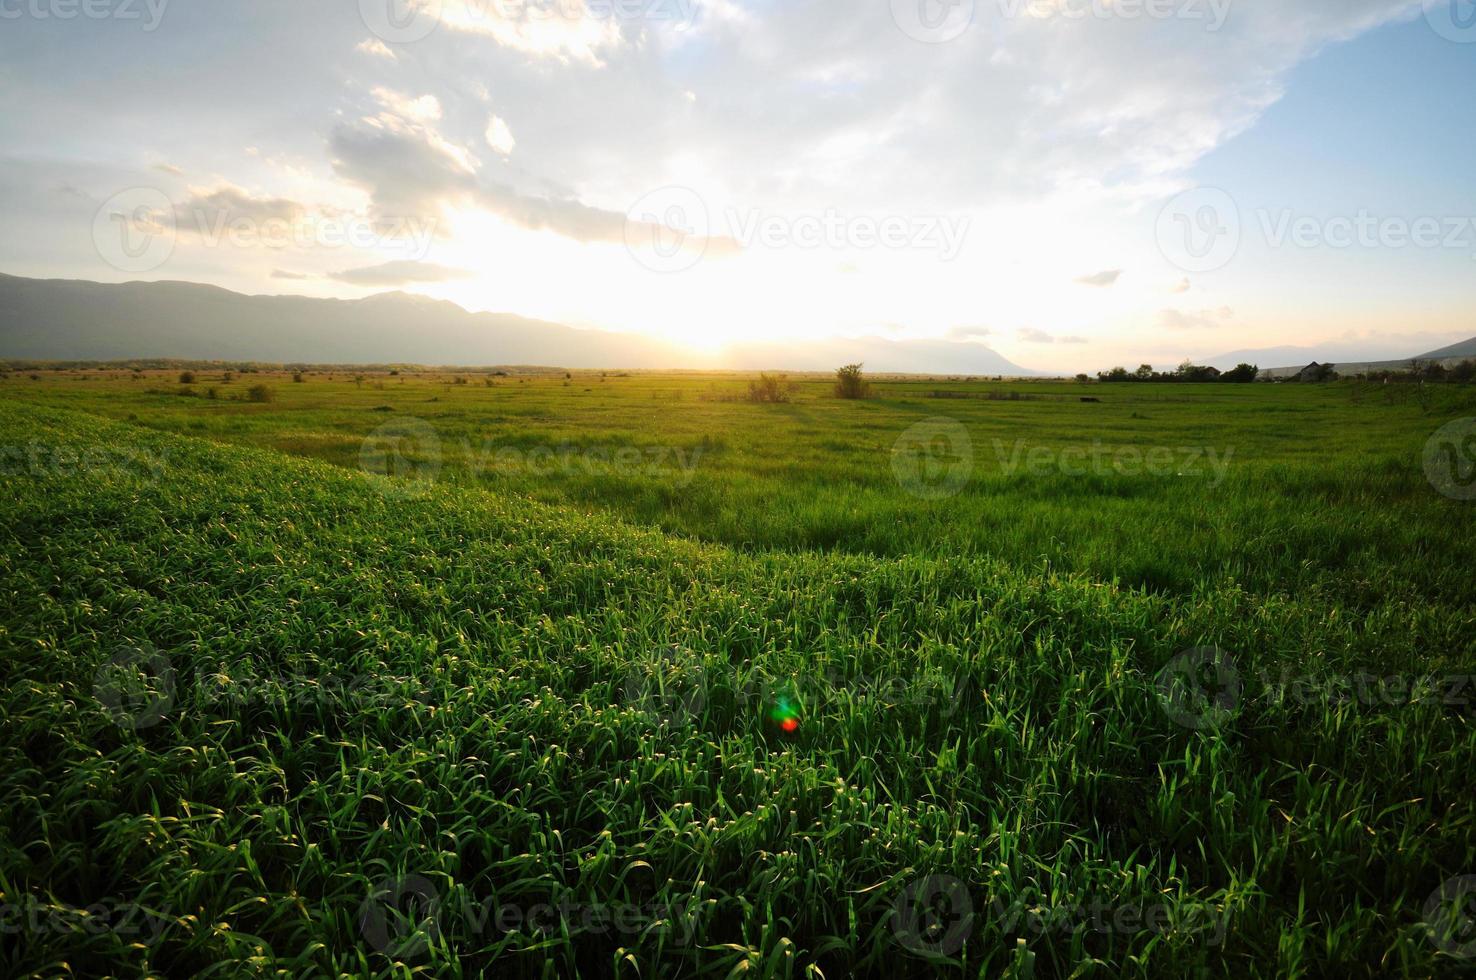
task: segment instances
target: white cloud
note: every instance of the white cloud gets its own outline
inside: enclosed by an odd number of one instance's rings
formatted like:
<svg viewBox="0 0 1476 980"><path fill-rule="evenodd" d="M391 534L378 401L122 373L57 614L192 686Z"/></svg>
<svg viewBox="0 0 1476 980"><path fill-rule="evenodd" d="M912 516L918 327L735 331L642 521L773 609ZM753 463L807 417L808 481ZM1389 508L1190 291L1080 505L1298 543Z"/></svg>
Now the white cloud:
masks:
<svg viewBox="0 0 1476 980"><path fill-rule="evenodd" d="M514 137L508 125L500 116L492 115L485 131L485 138L488 145L499 154L504 157L510 156L516 144Z"/></svg>
<svg viewBox="0 0 1476 980"><path fill-rule="evenodd" d="M355 50L363 53L393 61L397 58L393 51L378 38L368 38L356 45Z"/></svg>
<svg viewBox="0 0 1476 980"><path fill-rule="evenodd" d="M1196 311L1184 311L1173 309L1165 309L1160 312L1158 322L1160 326L1173 330L1210 329L1222 326L1234 317L1234 311L1226 305L1215 309L1204 309Z"/></svg>
<svg viewBox="0 0 1476 980"><path fill-rule="evenodd" d="M1106 288L1115 285L1123 273L1122 269L1112 269L1078 277L1074 281L1078 284L1099 288Z"/></svg>
<svg viewBox="0 0 1476 980"><path fill-rule="evenodd" d="M442 117L442 108L438 99L432 95L425 95L415 98L381 86L372 89L372 95L386 110L400 117L422 123L434 122Z"/></svg>
<svg viewBox="0 0 1476 980"><path fill-rule="evenodd" d="M550 2L489 2L485 0L443 0L440 15L442 25L455 31L487 36L502 46L527 55L564 62L581 62L593 67L603 67L602 53L619 45L622 40L621 27L614 16L596 16L579 0L554 0ZM649 4L651 10L661 5Z"/></svg>

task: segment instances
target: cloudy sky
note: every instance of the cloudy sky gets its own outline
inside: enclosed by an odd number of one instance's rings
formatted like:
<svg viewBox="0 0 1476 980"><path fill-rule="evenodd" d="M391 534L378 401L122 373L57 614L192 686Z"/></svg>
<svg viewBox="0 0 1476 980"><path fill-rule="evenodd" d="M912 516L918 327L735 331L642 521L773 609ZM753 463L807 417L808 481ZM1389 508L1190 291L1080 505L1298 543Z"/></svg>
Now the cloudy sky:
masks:
<svg viewBox="0 0 1476 980"><path fill-rule="evenodd" d="M580 326L642 331L710 350L734 341L829 336L945 337L992 346L1021 365L1073 371L1271 346L1333 342L1370 354L1405 355L1476 335L1476 4L1464 0L1054 0L251 0L0 0L0 214L0 272L97 280L186 279L251 292L357 297L395 288Z"/></svg>

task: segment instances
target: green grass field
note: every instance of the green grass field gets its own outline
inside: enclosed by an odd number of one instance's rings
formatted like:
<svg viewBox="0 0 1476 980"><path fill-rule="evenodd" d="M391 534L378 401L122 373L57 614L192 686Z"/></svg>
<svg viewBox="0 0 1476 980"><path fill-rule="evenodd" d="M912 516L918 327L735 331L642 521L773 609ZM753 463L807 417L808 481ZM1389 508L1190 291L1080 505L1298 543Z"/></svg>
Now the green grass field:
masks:
<svg viewBox="0 0 1476 980"><path fill-rule="evenodd" d="M1 381L0 589L4 590L0 842L0 974L54 976L1096 976L1426 976L1476 973L1476 587L1476 502L1437 492L1428 474L1437 429L1476 412L1471 388L1355 385L1131 386L880 380L873 400L841 402L808 378L787 405L742 402L743 378L674 375L481 377L236 375L234 379L94 371L11 373Z"/></svg>

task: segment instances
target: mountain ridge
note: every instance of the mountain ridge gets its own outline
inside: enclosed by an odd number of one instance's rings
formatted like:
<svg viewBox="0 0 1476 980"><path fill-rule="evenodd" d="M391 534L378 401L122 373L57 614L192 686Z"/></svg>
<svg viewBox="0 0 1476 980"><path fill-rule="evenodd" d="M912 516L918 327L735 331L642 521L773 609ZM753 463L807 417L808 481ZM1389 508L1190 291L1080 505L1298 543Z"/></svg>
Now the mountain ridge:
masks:
<svg viewBox="0 0 1476 980"><path fill-rule="evenodd" d="M877 337L733 345L716 354L705 354L643 335L587 329L506 313L472 312L452 302L397 290L355 299L322 298L288 294L245 294L209 284L174 280L103 283L65 279L33 279L0 273L0 356L41 360L108 360L156 358L293 363L402 363L500 366L537 364L586 369L655 369L830 370L843 363L862 361L872 372L1028 376L1039 374L1013 363L984 344L938 340L900 341Z"/></svg>

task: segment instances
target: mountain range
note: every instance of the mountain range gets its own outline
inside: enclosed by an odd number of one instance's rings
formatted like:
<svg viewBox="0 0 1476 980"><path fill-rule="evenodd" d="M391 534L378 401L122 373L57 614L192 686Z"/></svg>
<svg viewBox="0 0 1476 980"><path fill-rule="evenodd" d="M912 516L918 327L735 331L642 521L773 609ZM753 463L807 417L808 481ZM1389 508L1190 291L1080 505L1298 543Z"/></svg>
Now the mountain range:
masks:
<svg viewBox="0 0 1476 980"><path fill-rule="evenodd" d="M452 303L397 291L354 300L241 294L210 285L170 281L109 284L72 280L39 280L0 274L0 357L41 360L112 360L141 358L308 363L463 365L555 365L568 368L706 368L821 371L859 360L872 372L1026 376L1040 373L1018 366L983 344L937 340L898 341L879 337L735 345L716 353L702 353L637 334L588 330L507 314L470 312Z"/></svg>
<svg viewBox="0 0 1476 980"><path fill-rule="evenodd" d="M112 360L161 358L279 363L497 366L532 365L585 368L829 371L844 363L863 362L870 372L1028 377L1046 374L1014 363L981 342L933 339L895 340L879 336L735 344L716 352L703 352L638 334L585 329L503 313L474 313L450 302L402 292L388 292L350 301L289 295L246 295L210 285L172 281L107 284L76 280L34 279L0 274L0 357L36 360ZM1476 356L1476 337L1438 350L1412 356L1392 347L1355 349L1336 344L1240 350L1199 361L1227 371L1242 362L1258 364L1269 377L1292 372L1313 361L1336 364L1344 371L1407 367L1411 359L1452 361Z"/></svg>

